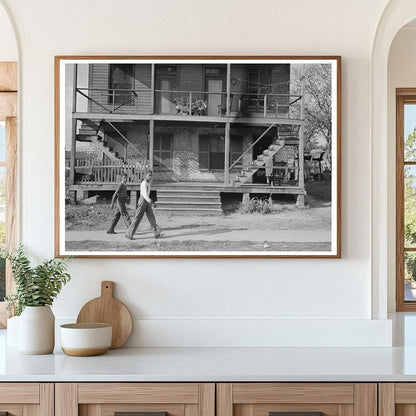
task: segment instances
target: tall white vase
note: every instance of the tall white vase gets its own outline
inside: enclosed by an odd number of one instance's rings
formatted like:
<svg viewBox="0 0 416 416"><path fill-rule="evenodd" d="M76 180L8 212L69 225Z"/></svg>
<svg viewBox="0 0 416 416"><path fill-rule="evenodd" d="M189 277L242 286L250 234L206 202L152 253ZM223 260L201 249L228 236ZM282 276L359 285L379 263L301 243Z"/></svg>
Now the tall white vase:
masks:
<svg viewBox="0 0 416 416"><path fill-rule="evenodd" d="M53 352L55 336L55 318L50 306L35 306L37 307L26 306L21 315L19 321L19 351L24 354L48 354Z"/></svg>

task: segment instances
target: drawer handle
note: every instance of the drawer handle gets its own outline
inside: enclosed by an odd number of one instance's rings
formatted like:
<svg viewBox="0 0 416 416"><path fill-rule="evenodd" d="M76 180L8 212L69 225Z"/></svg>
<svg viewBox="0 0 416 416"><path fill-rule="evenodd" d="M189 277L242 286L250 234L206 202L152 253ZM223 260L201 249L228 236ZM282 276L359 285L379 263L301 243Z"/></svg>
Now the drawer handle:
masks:
<svg viewBox="0 0 416 416"><path fill-rule="evenodd" d="M322 412L307 412L291 411L287 412L269 412L269 416L323 416Z"/></svg>
<svg viewBox="0 0 416 416"><path fill-rule="evenodd" d="M167 416L168 413L166 412L153 412L140 411L136 412L116 412L115 411L114 416ZM0 416L2 416L1 413Z"/></svg>

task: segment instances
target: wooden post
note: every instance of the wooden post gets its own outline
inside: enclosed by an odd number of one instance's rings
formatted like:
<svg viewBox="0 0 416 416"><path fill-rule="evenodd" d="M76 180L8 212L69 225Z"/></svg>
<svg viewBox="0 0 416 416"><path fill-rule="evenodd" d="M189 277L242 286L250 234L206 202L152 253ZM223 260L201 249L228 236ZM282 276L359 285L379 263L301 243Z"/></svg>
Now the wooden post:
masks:
<svg viewBox="0 0 416 416"><path fill-rule="evenodd" d="M16 190L17 184L17 121L15 117L7 117L5 126L6 128L6 181L5 185L6 203L5 221L6 237L6 247L9 252L15 249L17 245L17 194ZM9 261L6 262L6 295L15 292L15 285Z"/></svg>
<svg viewBox="0 0 416 416"><path fill-rule="evenodd" d="M225 125L225 140L224 161L224 186L228 187L229 185L229 177L230 171L229 173L230 161L230 123L228 120Z"/></svg>
<svg viewBox="0 0 416 416"><path fill-rule="evenodd" d="M305 88L304 87L305 65L306 64L302 64L301 81L301 97L302 95L301 104L301 112L300 116L302 123L299 130L299 148L298 152L299 176L299 180L298 182L301 189L305 189L304 176L304 103L305 105L304 92ZM298 195L297 202L297 206L302 207L304 206L304 195Z"/></svg>
<svg viewBox="0 0 416 416"><path fill-rule="evenodd" d="M155 114L155 65L153 62L151 65L151 114Z"/></svg>
<svg viewBox="0 0 416 416"><path fill-rule="evenodd" d="M150 120L149 125L149 153L148 151L149 157L149 169L153 171L153 162L154 142L154 120Z"/></svg>
<svg viewBox="0 0 416 416"><path fill-rule="evenodd" d="M69 182L71 185L75 184L75 171L76 149L76 137L77 119L73 116L76 111L77 89L77 73L78 65L76 64L74 65L73 82L73 90L72 113L72 118L71 141L70 165Z"/></svg>
<svg viewBox="0 0 416 416"><path fill-rule="evenodd" d="M0 62L0 121L5 121L5 158L0 164L5 171L5 246L8 251L13 250L17 247L18 231L17 187L17 151L18 146L17 123L16 115L17 113L17 62ZM7 261L5 271L5 294L8 295L16 291L9 261ZM6 309L6 303L0 298L0 328L6 328L7 324L7 319L10 314Z"/></svg>
<svg viewBox="0 0 416 416"><path fill-rule="evenodd" d="M226 101L226 114L227 118L230 114L231 98L231 64L229 63L227 63L227 81L226 86L227 90Z"/></svg>

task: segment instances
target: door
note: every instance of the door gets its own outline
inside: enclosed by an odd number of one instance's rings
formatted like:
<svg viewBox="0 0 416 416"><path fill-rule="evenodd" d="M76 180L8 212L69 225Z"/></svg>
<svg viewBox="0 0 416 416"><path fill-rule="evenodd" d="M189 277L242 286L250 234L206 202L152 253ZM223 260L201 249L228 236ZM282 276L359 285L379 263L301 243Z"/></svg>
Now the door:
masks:
<svg viewBox="0 0 416 416"><path fill-rule="evenodd" d="M156 94L157 109L159 114L170 114L174 115L176 113L175 108L175 104L173 94L174 87L175 83L174 82L174 78L169 76L160 76L158 80L158 84L157 88L158 90Z"/></svg>
<svg viewBox="0 0 416 416"><path fill-rule="evenodd" d="M170 79L162 79L161 82L161 89L163 92L161 93L160 112L162 114L169 114L173 112L172 88L172 80Z"/></svg>
<svg viewBox="0 0 416 416"><path fill-rule="evenodd" d="M222 99L223 84L223 80L217 79L207 79L208 93L208 102L207 106L208 116L217 116L221 113Z"/></svg>

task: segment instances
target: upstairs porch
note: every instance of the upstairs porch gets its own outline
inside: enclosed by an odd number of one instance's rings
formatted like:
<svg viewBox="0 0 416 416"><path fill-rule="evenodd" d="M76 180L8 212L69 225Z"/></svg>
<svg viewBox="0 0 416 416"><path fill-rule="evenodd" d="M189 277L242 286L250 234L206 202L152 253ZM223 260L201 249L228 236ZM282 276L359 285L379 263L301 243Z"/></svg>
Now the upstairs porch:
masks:
<svg viewBox="0 0 416 416"><path fill-rule="evenodd" d="M216 62L184 63L179 61L162 63L108 63L74 64L72 82L67 84L68 92L72 92L67 97L78 119L82 114L95 115L111 114L115 117L126 115L134 117L156 116L160 119L180 116L184 119L231 119L236 118L244 120L271 119L301 120L303 103L300 76L292 74L291 65L287 63L256 64L247 62L223 63Z"/></svg>

